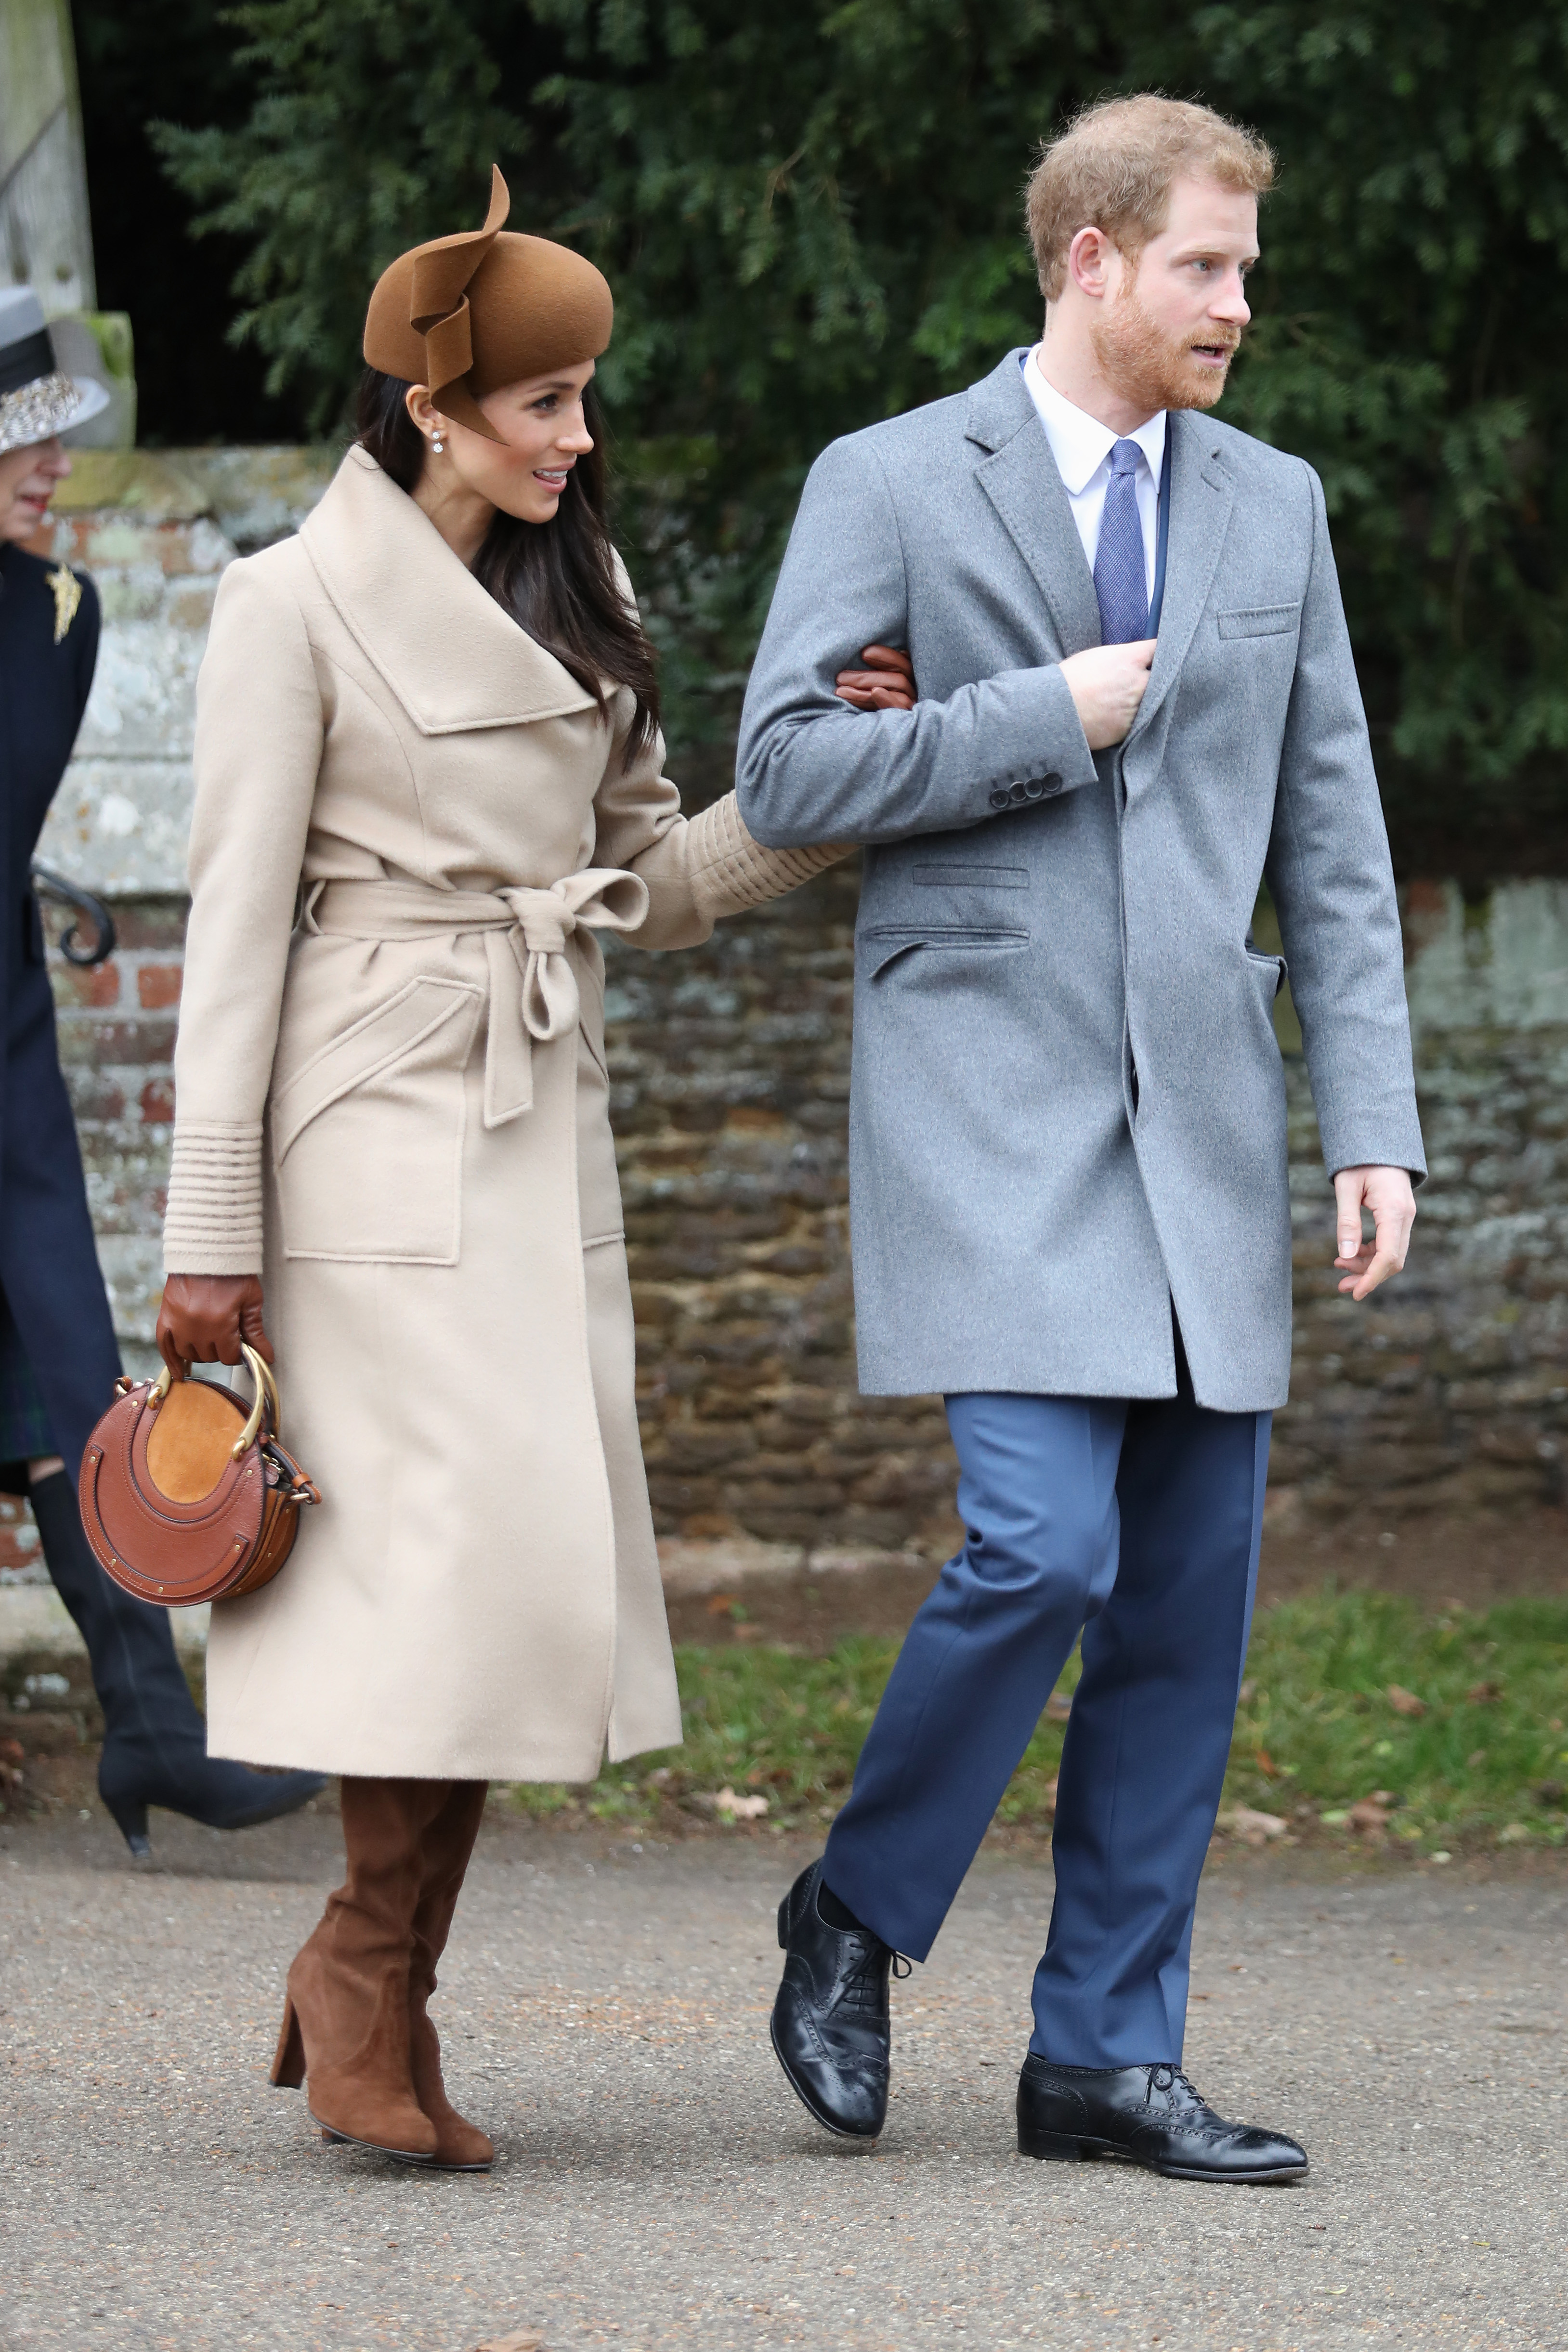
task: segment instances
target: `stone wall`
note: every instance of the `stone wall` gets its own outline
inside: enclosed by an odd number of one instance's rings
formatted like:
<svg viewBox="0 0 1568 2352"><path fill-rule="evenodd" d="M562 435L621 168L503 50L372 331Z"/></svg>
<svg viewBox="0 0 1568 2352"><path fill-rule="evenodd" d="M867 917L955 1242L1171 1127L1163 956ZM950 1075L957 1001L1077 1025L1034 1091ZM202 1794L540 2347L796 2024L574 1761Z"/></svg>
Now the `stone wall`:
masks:
<svg viewBox="0 0 1568 2352"><path fill-rule="evenodd" d="M935 1401L861 1399L854 1386L845 1165L855 875L842 868L682 957L647 958L611 944L609 1055L639 1333L639 1382L651 1488L661 1532L694 1558L711 1547L728 1583L749 1570L891 1551L941 1552L951 1534L951 1453ZM1414 883L1405 889L1409 985L1431 1171L1407 1276L1359 1309L1334 1290L1331 1209L1289 997L1279 1007L1290 1096L1298 1324L1292 1403L1278 1423L1271 1509L1286 1521L1373 1507L1384 1520L1439 1507L1507 1508L1561 1499L1568 1385L1568 885L1511 883L1468 905L1453 885ZM176 867L188 791L189 689L213 584L229 553L285 529L325 475L321 459L278 452L181 456L126 482L141 504L74 514L56 526L103 586L110 620L100 686L46 845L52 861L115 895L123 946L110 967L89 975L57 967L62 1044L79 1118L105 1269L130 1358L146 1362L159 1277L157 1235L172 1106L170 1070L183 911ZM24 1538L0 1526L0 1563L23 1564Z"/></svg>

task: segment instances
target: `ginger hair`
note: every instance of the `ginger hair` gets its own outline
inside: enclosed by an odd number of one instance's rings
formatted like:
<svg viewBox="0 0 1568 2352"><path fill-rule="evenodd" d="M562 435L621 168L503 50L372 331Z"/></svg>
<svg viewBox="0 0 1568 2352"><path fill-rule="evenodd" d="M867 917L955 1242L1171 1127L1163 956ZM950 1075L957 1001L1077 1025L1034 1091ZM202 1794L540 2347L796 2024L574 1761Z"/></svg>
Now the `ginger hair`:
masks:
<svg viewBox="0 0 1568 2352"><path fill-rule="evenodd" d="M1098 227L1134 265L1147 242L1166 225L1171 185L1177 177L1207 178L1232 191L1262 196L1272 185L1276 168L1273 152L1257 134L1200 104L1143 94L1100 101L1079 113L1062 135L1045 144L1026 188L1027 221L1042 294L1049 304L1061 297L1072 238L1085 226Z"/></svg>

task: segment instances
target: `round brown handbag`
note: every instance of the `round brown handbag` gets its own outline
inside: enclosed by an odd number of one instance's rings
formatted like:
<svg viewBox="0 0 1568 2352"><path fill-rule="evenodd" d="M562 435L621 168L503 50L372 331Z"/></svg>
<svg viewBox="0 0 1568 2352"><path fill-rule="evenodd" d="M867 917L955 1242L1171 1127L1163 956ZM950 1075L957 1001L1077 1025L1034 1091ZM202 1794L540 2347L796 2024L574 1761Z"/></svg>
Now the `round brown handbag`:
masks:
<svg viewBox="0 0 1568 2352"><path fill-rule="evenodd" d="M279 1407L276 1383L262 1359L247 1345L242 1349L256 1388L251 1407L218 1384L185 1378L174 1382L165 1366L154 1383L119 1381L114 1402L95 1427L83 1456L79 1484L81 1516L89 1545L106 1574L134 1596L166 1607L196 1605L254 1591L276 1575L293 1549L300 1505L320 1502L320 1492L279 1442Z"/></svg>

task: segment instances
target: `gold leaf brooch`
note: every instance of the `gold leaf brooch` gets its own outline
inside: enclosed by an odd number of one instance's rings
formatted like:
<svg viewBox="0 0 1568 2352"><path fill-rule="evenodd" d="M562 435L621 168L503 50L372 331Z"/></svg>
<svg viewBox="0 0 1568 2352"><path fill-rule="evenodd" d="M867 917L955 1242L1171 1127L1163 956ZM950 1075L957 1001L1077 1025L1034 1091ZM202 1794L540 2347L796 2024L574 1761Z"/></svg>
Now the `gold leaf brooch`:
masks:
<svg viewBox="0 0 1568 2352"><path fill-rule="evenodd" d="M55 598L55 622L54 641L57 646L62 642L70 628L80 604L82 590L80 582L66 565L62 563L45 576Z"/></svg>

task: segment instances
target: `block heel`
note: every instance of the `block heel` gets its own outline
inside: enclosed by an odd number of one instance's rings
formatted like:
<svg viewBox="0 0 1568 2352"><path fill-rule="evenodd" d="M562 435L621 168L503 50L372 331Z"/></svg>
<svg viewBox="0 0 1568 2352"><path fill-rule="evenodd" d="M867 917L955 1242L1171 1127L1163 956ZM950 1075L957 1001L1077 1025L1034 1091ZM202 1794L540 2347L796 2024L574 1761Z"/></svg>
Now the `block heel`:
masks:
<svg viewBox="0 0 1568 2352"><path fill-rule="evenodd" d="M1019 2127L1017 2137L1018 2153L1036 2159L1077 2162L1090 2160L1082 2144L1077 2136Z"/></svg>
<svg viewBox="0 0 1568 2352"><path fill-rule="evenodd" d="M285 2010L269 2079L273 2086L292 2089L300 2088L305 2077L305 2053L298 2015L292 1999L286 1997Z"/></svg>

